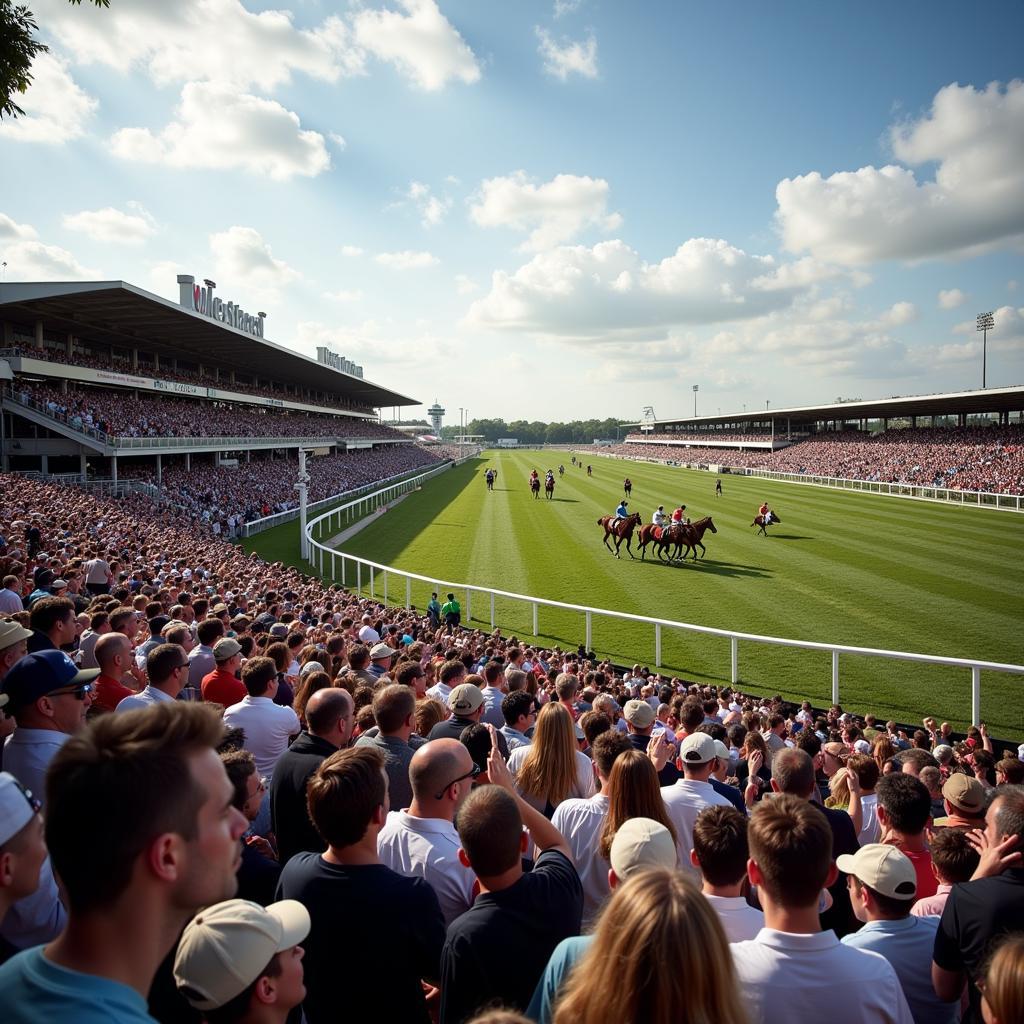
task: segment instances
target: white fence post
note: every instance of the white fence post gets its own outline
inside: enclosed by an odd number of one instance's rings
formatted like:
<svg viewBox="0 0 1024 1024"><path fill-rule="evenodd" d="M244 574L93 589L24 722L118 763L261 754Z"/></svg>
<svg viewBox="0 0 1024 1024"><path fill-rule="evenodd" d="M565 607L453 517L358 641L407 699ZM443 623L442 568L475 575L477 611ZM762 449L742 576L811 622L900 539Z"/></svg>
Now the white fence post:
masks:
<svg viewBox="0 0 1024 1024"><path fill-rule="evenodd" d="M588 609L585 614L586 624L586 633L585 642L588 653L592 647L592 612Z"/></svg>
<svg viewBox="0 0 1024 1024"><path fill-rule="evenodd" d="M388 599L388 574L387 570L383 570L383 602L386 606Z"/></svg>
<svg viewBox="0 0 1024 1024"><path fill-rule="evenodd" d="M655 625L655 662L656 666L660 667L662 663L662 646L661 625L657 623Z"/></svg>
<svg viewBox="0 0 1024 1024"><path fill-rule="evenodd" d="M972 684L972 693L971 724L978 726L981 722L981 670L979 666L971 666Z"/></svg>
<svg viewBox="0 0 1024 1024"><path fill-rule="evenodd" d="M839 651L833 649L832 654L832 705L839 705Z"/></svg>
<svg viewBox="0 0 1024 1024"><path fill-rule="evenodd" d="M730 677L732 685L736 685L739 681L738 664L738 638L735 636L730 636L730 658L731 662Z"/></svg>
<svg viewBox="0 0 1024 1024"><path fill-rule="evenodd" d="M405 606L407 609L411 608L412 603L411 600L411 578L406 576L406 597Z"/></svg>
<svg viewBox="0 0 1024 1024"><path fill-rule="evenodd" d="M471 602L472 596L472 592L468 587L466 590L466 621L469 622L472 620L472 606Z"/></svg>
<svg viewBox="0 0 1024 1024"><path fill-rule="evenodd" d="M538 606L536 602L533 602L532 607L532 627L533 635L535 638L539 635L538 630Z"/></svg>
<svg viewBox="0 0 1024 1024"><path fill-rule="evenodd" d="M492 631L495 626L495 596L492 591L490 594L490 624Z"/></svg>

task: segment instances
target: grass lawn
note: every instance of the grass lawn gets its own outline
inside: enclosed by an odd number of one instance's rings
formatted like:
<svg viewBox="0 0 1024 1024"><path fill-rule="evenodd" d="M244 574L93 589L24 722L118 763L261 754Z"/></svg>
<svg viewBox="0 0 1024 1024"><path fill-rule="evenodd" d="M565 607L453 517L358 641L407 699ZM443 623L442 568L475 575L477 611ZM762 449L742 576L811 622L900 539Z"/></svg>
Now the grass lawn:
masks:
<svg viewBox="0 0 1024 1024"><path fill-rule="evenodd" d="M495 451L439 477L348 542L345 551L416 573L558 600L759 634L1024 665L1024 516L958 507L724 475L722 498L714 498L715 477L707 473L593 457L594 477L570 465L568 452ZM970 672L845 654L840 659L840 698L845 707L915 722L928 712L964 727L970 714ZM634 484L631 507L648 521L656 505L685 502L692 520L712 513L719 533L706 535L707 557L686 567L613 558L603 547L597 517L614 511L627 472ZM744 687L828 703L831 690L830 655L741 642L738 671ZM725 640L665 629L660 669L692 679L729 680L729 644ZM996 736L1024 737L1024 676L982 673L982 716ZM594 616L593 648L618 662L654 664L654 628ZM539 642L574 647L585 639L582 615L540 608ZM554 468L563 457L567 468L553 501L533 499L527 487L528 470ZM498 598L495 621L507 633L531 636L530 605ZM766 539L749 526L757 506L766 498L784 520ZM476 623L490 626L490 602L478 594L471 609ZM273 531L247 542L269 557L281 557L280 548L264 549ZM500 470L495 492L487 494L482 475L489 464ZM430 587L413 584L413 603L424 607ZM390 597L404 600L404 584L392 579ZM297 547L297 524L287 524L293 546Z"/></svg>

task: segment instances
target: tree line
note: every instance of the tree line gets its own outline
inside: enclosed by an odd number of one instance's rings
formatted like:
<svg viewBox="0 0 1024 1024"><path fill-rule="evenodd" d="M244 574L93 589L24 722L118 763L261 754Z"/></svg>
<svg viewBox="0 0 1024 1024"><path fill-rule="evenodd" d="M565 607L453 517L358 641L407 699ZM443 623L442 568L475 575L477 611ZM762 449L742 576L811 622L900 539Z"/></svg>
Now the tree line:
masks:
<svg viewBox="0 0 1024 1024"><path fill-rule="evenodd" d="M564 443L591 443L596 439L612 439L625 437L628 430L627 421L612 418L600 420L594 419L546 423L538 421L517 420L509 422L499 419L473 419L466 428L466 434L482 435L486 444L494 444L501 438L516 438L520 444L534 445ZM441 433L444 439L454 438L460 434L460 425L443 425Z"/></svg>

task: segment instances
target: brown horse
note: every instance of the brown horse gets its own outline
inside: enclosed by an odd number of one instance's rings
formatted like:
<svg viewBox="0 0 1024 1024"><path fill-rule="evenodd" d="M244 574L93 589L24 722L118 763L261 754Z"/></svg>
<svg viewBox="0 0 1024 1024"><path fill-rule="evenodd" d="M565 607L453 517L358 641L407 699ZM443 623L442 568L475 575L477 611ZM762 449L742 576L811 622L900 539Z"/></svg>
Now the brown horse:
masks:
<svg viewBox="0 0 1024 1024"><path fill-rule="evenodd" d="M540 489L540 481L538 477L531 477L530 484L531 491L535 499L539 499Z"/></svg>
<svg viewBox="0 0 1024 1024"><path fill-rule="evenodd" d="M661 533L660 538L657 533L659 529L655 524L649 523L641 526L638 535L638 546L641 552L642 561L645 557L648 544L652 544L654 550L660 558L663 551L675 541L672 531L683 526L683 524L674 524L660 528Z"/></svg>
<svg viewBox="0 0 1024 1024"><path fill-rule="evenodd" d="M627 552L631 558L635 557L631 550L631 541L634 529L641 523L643 517L638 513L633 513L625 519L620 521L614 528L610 525L617 517L612 515L605 516L597 520L597 524L604 528L603 543L609 551L613 551L616 558L620 557L619 551L622 540L626 541ZM608 541L609 534L615 538L614 552Z"/></svg>
<svg viewBox="0 0 1024 1024"><path fill-rule="evenodd" d="M767 536L766 525L773 525L781 523L781 520L775 511L772 509L770 522L766 524L765 517L759 514L755 516L751 526L755 526L759 527L758 533Z"/></svg>
<svg viewBox="0 0 1024 1024"><path fill-rule="evenodd" d="M545 495L546 499L553 499L553 497L555 486L555 481L553 477L547 477L545 481Z"/></svg>
<svg viewBox="0 0 1024 1024"><path fill-rule="evenodd" d="M712 517L708 516L690 524L686 524L675 538L677 545L676 549L672 556L674 560L681 557L683 561L692 549L693 553L693 560L697 560L696 548L700 546L702 558L706 553L706 549L702 542L702 538L708 529L713 533L717 533ZM686 551L682 553L685 545Z"/></svg>

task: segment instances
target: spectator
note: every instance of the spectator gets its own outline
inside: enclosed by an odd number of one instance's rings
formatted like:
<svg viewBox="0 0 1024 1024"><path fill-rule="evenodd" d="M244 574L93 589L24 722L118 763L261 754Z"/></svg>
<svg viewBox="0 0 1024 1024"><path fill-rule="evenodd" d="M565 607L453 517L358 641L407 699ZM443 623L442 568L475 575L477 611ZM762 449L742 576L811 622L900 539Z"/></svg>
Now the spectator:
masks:
<svg viewBox="0 0 1024 1024"><path fill-rule="evenodd" d="M848 758L846 764L847 771L856 774L859 787L859 798L861 814L861 824L858 833L858 841L861 846L873 844L878 841L879 827L877 812L877 796L875 791L880 775L880 770L876 761L870 755L856 754Z"/></svg>
<svg viewBox="0 0 1024 1024"><path fill-rule="evenodd" d="M942 795L946 816L934 822L937 827L976 829L983 829L985 824L986 791L982 783L975 778L958 772L950 776L942 786Z"/></svg>
<svg viewBox="0 0 1024 1024"><path fill-rule="evenodd" d="M941 769L926 765L919 774L919 778L928 790L931 803L931 815L933 822L933 826L937 824L938 819L946 817L942 787L943 783Z"/></svg>
<svg viewBox="0 0 1024 1024"><path fill-rule="evenodd" d="M843 946L831 931L821 932L818 913L819 893L837 877L832 857L832 836L826 820L807 800L781 794L756 806L751 816L748 838L750 846L749 879L757 888L765 916L765 926L755 939L732 943L732 953L743 995L753 1024L772 1024L792 1021L794 992L806 1005L827 1004L831 1024L912 1024L912 1017L894 970L881 956Z"/></svg>
<svg viewBox="0 0 1024 1024"><path fill-rule="evenodd" d="M224 635L224 625L219 619L211 618L200 622L196 628L197 646L189 652L190 670L188 686L199 694L201 686L204 677L217 670L217 665L212 646Z"/></svg>
<svg viewBox="0 0 1024 1024"><path fill-rule="evenodd" d="M680 867L696 881L699 876L690 859L690 852L693 848L693 829L697 816L707 806L732 806L727 798L718 794L708 781L715 766L717 755L714 741L707 733L691 732L680 744L679 765L683 776L672 785L661 789L667 815L675 827Z"/></svg>
<svg viewBox="0 0 1024 1024"><path fill-rule="evenodd" d="M493 661L483 666L481 672L485 684L482 690L484 698L484 712L481 721L493 726L500 731L507 724L502 710L502 702L508 691L507 681L502 665Z"/></svg>
<svg viewBox="0 0 1024 1024"><path fill-rule="evenodd" d="M171 702L177 699L187 678L189 663L185 651L177 644L161 643L150 651L146 660L146 671L149 682L145 688L137 694L126 696L117 704L116 711L120 713L140 708L148 707L156 703Z"/></svg>
<svg viewBox="0 0 1024 1024"><path fill-rule="evenodd" d="M565 840L547 818L517 794L514 779L495 745L487 770L492 783L469 794L459 814L460 861L476 873L482 891L470 909L450 924L442 957L440 1024L463 1024L484 1004L495 1000L510 1008L524 1010L555 946L564 938L579 933L582 910L582 889ZM527 842L524 824L539 852L532 871L524 874L521 857ZM560 713L569 725L568 711L552 705ZM503 950L500 959L490 954L495 949Z"/></svg>
<svg viewBox="0 0 1024 1024"><path fill-rule="evenodd" d="M243 839L241 861L237 873L238 886L236 891L239 898L267 907L273 900L281 869L274 849L265 838L248 833ZM265 790L264 782L257 773L253 755L246 749L234 749L221 752L221 759L233 789L232 805L243 814L250 826L257 819Z"/></svg>
<svg viewBox="0 0 1024 1024"><path fill-rule="evenodd" d="M53 760L47 780L46 842L68 903L67 928L49 945L22 952L0 968L8 1024L54 1020L82 1022L149 1022L145 999L157 968L192 912L233 895L244 818L230 806L231 787L214 748L222 732L219 717L200 705L160 704L144 711L104 716L64 745Z"/></svg>
<svg viewBox="0 0 1024 1024"><path fill-rule="evenodd" d="M10 615L24 611L21 588L22 582L17 575L6 575L2 581L2 589L0 589L0 615Z"/></svg>
<svg viewBox="0 0 1024 1024"><path fill-rule="evenodd" d="M381 862L402 875L422 878L429 883L437 897L446 927L473 905L475 878L474 873L459 860L460 837L454 826L455 817L469 793L478 771L467 749L458 740L438 739L420 747L412 757L408 773L411 782L412 798L407 809L397 809L390 812L378 838L378 852Z"/></svg>
<svg viewBox="0 0 1024 1024"><path fill-rule="evenodd" d="M284 866L277 897L298 900L310 912L311 930L306 944L307 994L302 1009L309 1024L338 1021L339 1013L356 1022L378 1017L381 994L386 994L389 1017L397 1021L426 1023L430 1020L420 979L437 980L444 933L443 918L432 888L420 878L405 878L380 863L376 842L388 811L387 777L381 754L372 748L354 748L335 752L322 763L308 783L309 813L327 848L325 853L298 853ZM351 940L351 930L358 930L358 941Z"/></svg>
<svg viewBox="0 0 1024 1024"><path fill-rule="evenodd" d="M929 840L932 868L937 884L937 891L934 896L917 900L910 912L916 916L941 916L950 891L955 884L969 881L978 867L979 855L972 845L966 829L944 828L933 832Z"/></svg>
<svg viewBox="0 0 1024 1024"><path fill-rule="evenodd" d="M690 855L691 863L702 873L702 891L723 928L728 941L733 942L756 938L764 924L764 913L749 904L744 895L749 854L746 816L733 808L722 806L706 807L697 817L693 831L693 849Z"/></svg>
<svg viewBox="0 0 1024 1024"><path fill-rule="evenodd" d="M964 1017L965 1024L979 1024L982 1020L978 982L984 977L985 964L994 944L1009 932L1018 930L1024 917L1024 870L1022 866L1021 838L1024 834L1024 787L1006 786L999 789L987 810L985 830L977 839L980 861L971 881L954 885L949 894L941 917L934 950L932 977L936 993L941 999L952 1002L959 998L967 981L969 1008Z"/></svg>
<svg viewBox="0 0 1024 1024"><path fill-rule="evenodd" d="M1024 936L1018 934L1009 937L1002 941L986 968L981 1006L982 1017L987 1024L1011 1024L1015 1021L1024 1020Z"/></svg>
<svg viewBox="0 0 1024 1024"><path fill-rule="evenodd" d="M203 1012L208 1024L283 1024L305 997L302 962L304 951L300 944L310 932L310 916L303 905L294 901L282 901L264 908L240 898L205 908L186 926L175 957L174 972L178 987L194 1008Z"/></svg>
<svg viewBox="0 0 1024 1024"><path fill-rule="evenodd" d="M723 741L713 737L716 753L716 763L707 781L718 794L725 797L734 807L739 812L746 815L746 808L743 796L737 788L725 782L731 765L729 750ZM712 735L711 729L721 730L724 734L724 727L702 725L699 731Z"/></svg>
<svg viewBox="0 0 1024 1024"><path fill-rule="evenodd" d="M53 596L44 596L31 602L30 625L34 635L28 641L28 653L35 653L45 650L70 648L77 636L78 630L74 604L69 598Z"/></svg>
<svg viewBox="0 0 1024 1024"><path fill-rule="evenodd" d="M847 873L852 903L856 916L864 924L860 930L843 938L843 944L854 948L873 951L884 957L895 970L915 1022L954 1024L959 1020L959 1007L941 1001L936 995L931 983L931 963L938 918L911 915L917 883L914 866L907 857L894 847L880 844L863 845L856 855L842 855L837 860L837 866Z"/></svg>
<svg viewBox="0 0 1024 1024"><path fill-rule="evenodd" d="M202 700L229 708L243 701L248 693L246 687L239 677L242 664L241 646L235 638L223 637L214 643L212 652L216 668L203 677L200 684Z"/></svg>
<svg viewBox="0 0 1024 1024"><path fill-rule="evenodd" d="M32 633L14 621L0 621L0 691L2 691L4 679L14 664L27 654L27 640L31 637Z"/></svg>
<svg viewBox="0 0 1024 1024"><path fill-rule="evenodd" d="M549 817L563 800L571 798L586 798L594 794L595 786L591 760L577 748L572 716L560 703L545 704L538 715L532 742L529 746L518 748L509 758L509 768L515 776L519 794L533 807Z"/></svg>
<svg viewBox="0 0 1024 1024"><path fill-rule="evenodd" d="M379 689L373 699L373 712L378 731L374 736L362 735L356 742L356 746L374 746L381 752L389 779L389 800L397 810L408 808L414 797L408 774L414 751L409 741L415 730L415 694L409 687L396 683Z"/></svg>
<svg viewBox="0 0 1024 1024"><path fill-rule="evenodd" d="M95 656L101 672L94 682L92 707L94 712L109 713L116 709L121 700L133 695L135 691L122 683L132 665L132 641L120 632L112 632L101 637L95 647Z"/></svg>
<svg viewBox="0 0 1024 1024"><path fill-rule="evenodd" d="M454 687L448 696L447 705L451 715L447 720L439 723L432 728L428 737L431 741L441 738L458 739L466 728L480 721L485 710L483 693L474 682L466 681ZM496 738L503 757L508 758L508 747L504 737L499 733ZM471 679L480 679L474 675Z"/></svg>
<svg viewBox="0 0 1024 1024"><path fill-rule="evenodd" d="M612 730L596 738L592 754L594 768L598 781L598 792L589 798L564 800L556 807L551 822L567 840L583 891L583 925L587 925L594 919L610 892L608 881L608 851L617 826L629 817L646 816L664 822L665 813L655 778L654 797L659 805L657 814L645 814L640 804L653 802L651 794L639 772L615 772L614 766L626 752L633 752L629 738ZM606 838L605 831L612 799L610 780L614 774L617 779L616 797L618 805L615 825ZM646 764L636 766L641 771L654 772L646 754L637 753L636 760Z"/></svg>
<svg viewBox="0 0 1024 1024"><path fill-rule="evenodd" d="M499 730L505 738L510 752L514 752L519 746L529 746L531 741L527 733L534 726L537 716L536 699L527 690L517 690L508 694L502 699L501 708L504 724Z"/></svg>
<svg viewBox="0 0 1024 1024"><path fill-rule="evenodd" d="M439 672L438 682L427 690L427 696L440 702L446 706L452 689L462 683L467 673L466 667L460 660L451 659L443 663Z"/></svg>
<svg viewBox="0 0 1024 1024"><path fill-rule="evenodd" d="M646 700L631 700L626 702L623 715L627 724L629 737L634 749L646 754L656 717L655 709ZM658 773L659 784L663 787L670 786L680 778L679 771L671 761L667 761Z"/></svg>
<svg viewBox="0 0 1024 1024"><path fill-rule="evenodd" d="M585 1021L589 1024L643 1024L650 1022L704 1020L724 1024L745 1024L746 1018L724 935L712 911L687 878L666 869L649 869L639 872L618 888L599 924L592 945L576 965L553 1014L555 1024ZM677 970L661 971L657 965L665 950L671 950L677 961ZM612 963L619 966L613 973L607 969Z"/></svg>
<svg viewBox="0 0 1024 1024"><path fill-rule="evenodd" d="M242 701L228 708L224 713L225 727L244 729L247 747L255 755L258 772L268 779L272 778L277 760L288 747L289 743L300 731L300 724L294 710L274 704L273 697L276 691L276 668L270 658L256 657L247 662L242 671L242 680L248 694Z"/></svg>
<svg viewBox="0 0 1024 1024"><path fill-rule="evenodd" d="M386 643L378 642L372 646L370 653L371 663L368 671L374 678L375 682L387 675L390 669L393 657L398 653Z"/></svg>
<svg viewBox="0 0 1024 1024"><path fill-rule="evenodd" d="M619 828L612 843L608 876L609 889L614 892L627 880L652 869L676 871L677 859L676 843L673 835L663 824L646 818L631 818ZM565 938L556 946L534 993L527 1013L531 1020L549 1024L553 1021L556 1001L567 977L576 963L594 943L594 934Z"/></svg>
<svg viewBox="0 0 1024 1024"><path fill-rule="evenodd" d="M43 822L38 813L39 803L9 772L0 772L0 924L4 920L12 906L36 893L42 880L42 870L47 858L47 852L43 836ZM18 948L0 936L0 965L18 952Z"/></svg>
<svg viewBox="0 0 1024 1024"><path fill-rule="evenodd" d="M932 871L925 832L930 816L931 801L926 788L917 778L904 772L884 775L877 784L880 842L895 846L905 853L914 865L917 877L917 898L922 899L934 896L937 891L937 882Z"/></svg>
<svg viewBox="0 0 1024 1024"><path fill-rule="evenodd" d="M306 727L278 759L270 789L270 803L272 830L277 840L280 864L286 864L297 852L322 852L324 844L320 834L311 821L307 806L307 791L309 781L324 760L349 743L354 723L354 705L350 694L342 688L331 688L316 691L306 704Z"/></svg>

